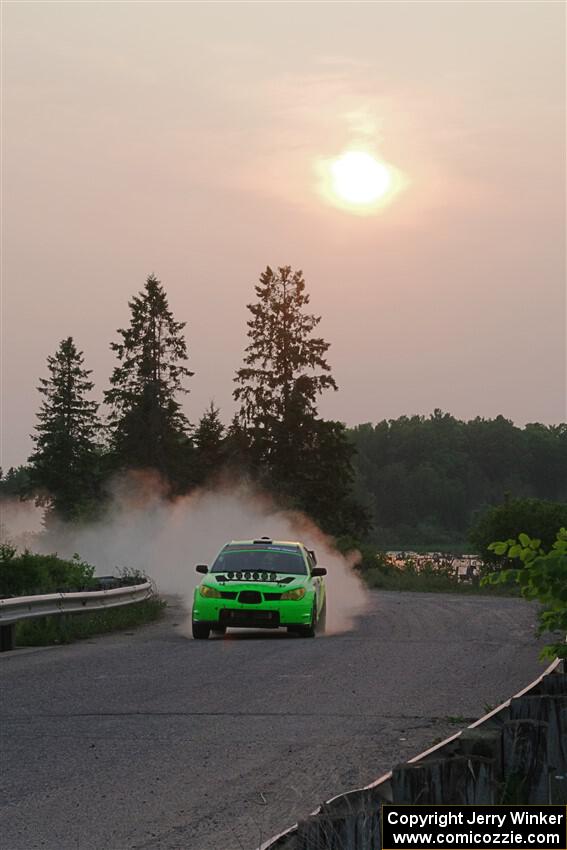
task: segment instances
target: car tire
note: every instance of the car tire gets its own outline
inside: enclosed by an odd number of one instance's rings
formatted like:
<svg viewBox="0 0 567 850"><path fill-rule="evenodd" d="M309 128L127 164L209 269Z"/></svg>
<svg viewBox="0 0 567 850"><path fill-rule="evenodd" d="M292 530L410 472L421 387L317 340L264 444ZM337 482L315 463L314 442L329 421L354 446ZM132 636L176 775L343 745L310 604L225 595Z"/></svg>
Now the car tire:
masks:
<svg viewBox="0 0 567 850"><path fill-rule="evenodd" d="M207 625L202 623L192 622L192 634L194 639L201 640L205 640L209 638L210 631L210 627Z"/></svg>
<svg viewBox="0 0 567 850"><path fill-rule="evenodd" d="M224 635L226 632L227 627L225 626L220 626L220 625L212 628L212 629L213 634L220 635Z"/></svg>
<svg viewBox="0 0 567 850"><path fill-rule="evenodd" d="M326 630L326 598L325 598L319 617L317 621L317 631L320 633L324 633Z"/></svg>

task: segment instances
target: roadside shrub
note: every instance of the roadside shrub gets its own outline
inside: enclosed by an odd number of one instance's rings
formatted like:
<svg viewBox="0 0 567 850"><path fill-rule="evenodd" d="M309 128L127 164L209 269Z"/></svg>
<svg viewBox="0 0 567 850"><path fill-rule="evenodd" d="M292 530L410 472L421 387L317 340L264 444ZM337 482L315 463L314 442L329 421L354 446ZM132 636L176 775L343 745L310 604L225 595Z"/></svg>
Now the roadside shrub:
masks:
<svg viewBox="0 0 567 850"><path fill-rule="evenodd" d="M49 555L35 554L28 551L18 554L16 548L9 544L1 544L0 549L0 597L22 596L86 590L96 585L93 566L83 561L75 554L71 560L60 559L56 554Z"/></svg>
<svg viewBox="0 0 567 850"><path fill-rule="evenodd" d="M147 574L142 570L136 568L126 567L117 567L116 570L117 576L120 586L125 586L141 584L149 580Z"/></svg>
<svg viewBox="0 0 567 850"><path fill-rule="evenodd" d="M517 595L518 591L514 583L509 581L497 587L481 585L476 575L472 581L461 581L451 557L446 558L442 557L409 556L396 562L386 553L367 545L352 545L349 540L341 539L336 547L345 555L356 550L360 556L355 568L370 588L400 591L465 593L475 593L499 595Z"/></svg>
<svg viewBox="0 0 567 850"><path fill-rule="evenodd" d="M540 539L542 546L547 552L555 541L558 528L567 527L567 502L555 502L537 499L509 498L502 504L488 508L478 517L469 534L469 538L473 548L490 570L499 570L506 566L501 554L492 547L493 541L503 541L516 538L522 533Z"/></svg>
<svg viewBox="0 0 567 850"><path fill-rule="evenodd" d="M470 592L473 586L459 581L455 571L448 562L428 560L418 562L410 557L401 564L393 564L384 553L379 553L375 559L375 566L365 576L367 583L371 587L389 590L400 590L431 592Z"/></svg>

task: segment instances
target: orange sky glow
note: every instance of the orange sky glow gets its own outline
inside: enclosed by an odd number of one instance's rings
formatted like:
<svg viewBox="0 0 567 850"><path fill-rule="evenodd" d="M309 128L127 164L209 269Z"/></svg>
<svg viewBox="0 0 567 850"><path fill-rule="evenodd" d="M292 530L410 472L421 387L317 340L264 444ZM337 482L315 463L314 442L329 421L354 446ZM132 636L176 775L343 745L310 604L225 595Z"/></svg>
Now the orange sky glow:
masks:
<svg viewBox="0 0 567 850"><path fill-rule="evenodd" d="M464 418L502 414L519 423L565 421L565 5L539 2L448 3L3 3L3 327L3 466L25 462L40 398L35 387L60 339L72 334L85 354L100 399L115 361L108 345L128 317L127 301L153 272L164 282L176 318L187 322L191 393L183 401L190 421L196 422L212 398L227 423L233 412L232 379L246 345L246 306L264 266L291 265L304 273L340 390L321 399L320 414L351 424L443 409Z"/></svg>

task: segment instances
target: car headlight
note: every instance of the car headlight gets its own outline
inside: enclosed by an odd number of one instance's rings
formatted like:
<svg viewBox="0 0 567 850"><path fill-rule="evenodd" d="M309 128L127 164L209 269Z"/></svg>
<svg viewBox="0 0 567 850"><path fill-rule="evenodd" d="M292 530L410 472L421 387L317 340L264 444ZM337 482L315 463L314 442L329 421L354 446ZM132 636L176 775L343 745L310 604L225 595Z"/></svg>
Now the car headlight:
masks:
<svg viewBox="0 0 567 850"><path fill-rule="evenodd" d="M203 597L212 598L221 598L222 595L221 592L209 586L202 585L198 588L200 593Z"/></svg>
<svg viewBox="0 0 567 850"><path fill-rule="evenodd" d="M285 592L280 596L281 600L298 600L304 597L306 592L305 588L301 587L296 589Z"/></svg>

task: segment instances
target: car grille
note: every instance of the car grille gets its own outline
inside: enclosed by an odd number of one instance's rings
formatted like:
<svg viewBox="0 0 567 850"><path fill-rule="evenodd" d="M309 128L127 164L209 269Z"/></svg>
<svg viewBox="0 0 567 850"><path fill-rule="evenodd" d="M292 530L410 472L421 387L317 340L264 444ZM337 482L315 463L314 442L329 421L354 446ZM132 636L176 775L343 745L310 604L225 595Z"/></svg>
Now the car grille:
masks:
<svg viewBox="0 0 567 850"><path fill-rule="evenodd" d="M237 592L221 591L221 597L225 599L229 599L234 600L237 596Z"/></svg>
<svg viewBox="0 0 567 850"><path fill-rule="evenodd" d="M280 624L280 616L278 611L267 611L259 609L222 609L220 612L219 621L221 625L228 626L254 628L278 628Z"/></svg>
<svg viewBox="0 0 567 850"><path fill-rule="evenodd" d="M264 599L267 601L273 601L280 600L281 598L282 593L264 593Z"/></svg>
<svg viewBox="0 0 567 850"><path fill-rule="evenodd" d="M252 591L246 590L240 592L238 598L240 603L253 604L260 604L262 601L262 597L261 593L257 591Z"/></svg>

